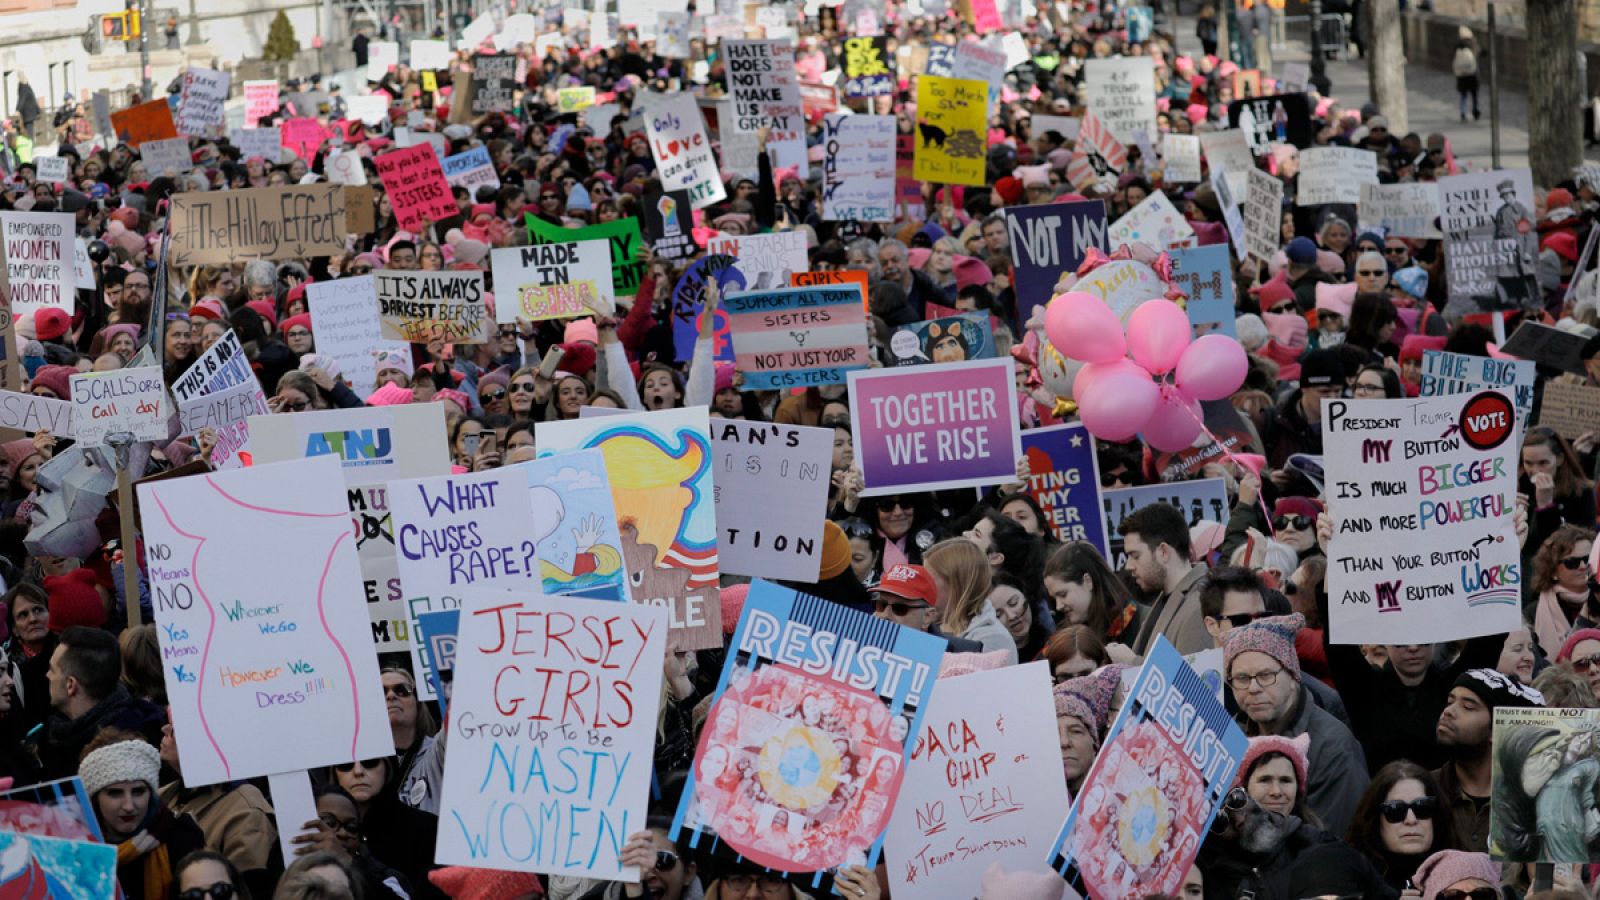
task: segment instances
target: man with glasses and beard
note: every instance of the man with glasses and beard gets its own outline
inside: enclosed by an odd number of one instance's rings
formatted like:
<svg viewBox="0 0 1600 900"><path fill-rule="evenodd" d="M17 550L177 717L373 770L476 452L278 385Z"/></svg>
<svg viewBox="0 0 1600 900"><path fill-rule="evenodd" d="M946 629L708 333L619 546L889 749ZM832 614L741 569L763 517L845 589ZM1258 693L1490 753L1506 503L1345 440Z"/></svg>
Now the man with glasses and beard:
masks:
<svg viewBox="0 0 1600 900"><path fill-rule="evenodd" d="M1223 648L1229 633L1266 617L1269 613L1264 586L1255 572L1242 566L1222 566L1212 571L1203 583L1200 595L1200 605L1205 625L1217 648ZM1307 695L1315 704L1333 715L1342 723L1348 725L1348 715L1337 692L1316 678L1301 671L1299 680ZM1231 692L1224 692L1225 706L1236 716L1238 712ZM1274 592L1275 604L1285 613L1289 610L1286 600Z"/></svg>

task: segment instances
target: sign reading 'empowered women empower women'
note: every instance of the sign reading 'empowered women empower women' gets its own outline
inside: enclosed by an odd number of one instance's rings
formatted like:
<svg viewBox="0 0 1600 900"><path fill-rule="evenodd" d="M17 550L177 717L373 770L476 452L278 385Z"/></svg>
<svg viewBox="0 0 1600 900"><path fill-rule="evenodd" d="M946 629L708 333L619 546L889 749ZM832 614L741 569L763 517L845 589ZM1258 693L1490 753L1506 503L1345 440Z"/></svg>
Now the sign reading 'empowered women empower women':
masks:
<svg viewBox="0 0 1600 900"><path fill-rule="evenodd" d="M1330 640L1335 643L1434 643L1509 631L1521 626L1520 591L1523 579L1513 519L1519 447L1514 405L1508 393L1495 389L1472 394L1403 400L1324 400L1322 414L1333 537L1329 547Z"/></svg>

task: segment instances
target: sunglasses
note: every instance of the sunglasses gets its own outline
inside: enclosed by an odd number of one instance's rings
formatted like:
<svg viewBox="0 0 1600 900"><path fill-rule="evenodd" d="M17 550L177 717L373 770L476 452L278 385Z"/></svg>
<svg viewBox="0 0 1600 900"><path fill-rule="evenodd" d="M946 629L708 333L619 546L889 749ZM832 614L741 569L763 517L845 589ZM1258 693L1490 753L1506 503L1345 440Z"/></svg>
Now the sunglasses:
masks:
<svg viewBox="0 0 1600 900"><path fill-rule="evenodd" d="M1102 472L1100 475L1100 483L1102 487L1112 487L1119 481L1126 480L1130 480L1130 473L1125 469L1121 469L1115 472Z"/></svg>
<svg viewBox="0 0 1600 900"><path fill-rule="evenodd" d="M879 501L880 508L886 511L893 509L897 509L905 511L914 511L915 507L913 503L903 498L894 497L896 498L885 498Z"/></svg>
<svg viewBox="0 0 1600 900"><path fill-rule="evenodd" d="M1265 613L1242 613L1229 615L1219 617L1235 628L1240 628L1250 624L1265 616Z"/></svg>
<svg viewBox="0 0 1600 900"><path fill-rule="evenodd" d="M179 900L231 900L236 894L236 888L228 882L218 882L207 887L201 888L194 888L180 892L177 896Z"/></svg>
<svg viewBox="0 0 1600 900"><path fill-rule="evenodd" d="M303 401L286 402L283 406L284 409L292 412L305 411L310 407L310 402L301 400Z"/></svg>
<svg viewBox="0 0 1600 900"><path fill-rule="evenodd" d="M914 604L898 601L888 601L880 599L875 602L876 608L881 611L887 608L896 616L903 617L908 615L912 612L931 608L927 603Z"/></svg>
<svg viewBox="0 0 1600 900"><path fill-rule="evenodd" d="M403 683L385 687L384 692L386 695L391 694L400 698L408 698L415 695L415 690L409 685Z"/></svg>
<svg viewBox="0 0 1600 900"><path fill-rule="evenodd" d="M1357 270L1356 275L1362 277L1380 277L1387 273L1382 270Z"/></svg>
<svg viewBox="0 0 1600 900"><path fill-rule="evenodd" d="M1386 255L1402 255L1406 252L1406 248L1400 247L1393 248L1385 248L1382 252Z"/></svg>
<svg viewBox="0 0 1600 900"><path fill-rule="evenodd" d="M1385 801L1380 807L1383 818L1391 824L1400 824L1406 819L1408 811L1414 814L1418 821L1432 820L1437 804L1436 798L1430 797L1422 797L1410 802L1397 800Z"/></svg>
<svg viewBox="0 0 1600 900"><path fill-rule="evenodd" d="M1273 522L1274 528L1278 530L1290 529L1297 530L1305 530L1311 528L1314 524L1314 518L1302 515L1274 517Z"/></svg>
<svg viewBox="0 0 1600 900"><path fill-rule="evenodd" d="M536 386L532 383L512 383L509 387L510 393L527 393L531 394L535 392Z"/></svg>
<svg viewBox="0 0 1600 900"><path fill-rule="evenodd" d="M1575 658L1571 660L1571 664L1574 671L1581 673L1585 673L1591 668L1600 663L1600 654L1595 654L1590 656L1582 658Z"/></svg>
<svg viewBox="0 0 1600 900"><path fill-rule="evenodd" d="M1286 301L1275 306L1267 311L1275 314L1290 314L1294 312L1295 306L1293 301Z"/></svg>
<svg viewBox="0 0 1600 900"><path fill-rule="evenodd" d="M384 761L380 758L359 760L359 764L363 769L370 771L379 769ZM344 774L352 772L358 763L354 762L339 764L334 767L335 771L339 773Z"/></svg>
<svg viewBox="0 0 1600 900"><path fill-rule="evenodd" d="M1437 896L1440 900L1498 900L1500 894L1498 888L1488 887L1481 887L1470 890L1451 889L1440 892Z"/></svg>
<svg viewBox="0 0 1600 900"><path fill-rule="evenodd" d="M1588 563L1587 557L1583 556L1573 556L1564 558L1560 561L1560 565L1565 568L1571 570L1578 570L1586 567Z"/></svg>
<svg viewBox="0 0 1600 900"><path fill-rule="evenodd" d="M488 401L500 400L506 397L507 393L506 389L493 389L480 394L480 399Z"/></svg>
<svg viewBox="0 0 1600 900"><path fill-rule="evenodd" d="M663 850L658 850L656 854L655 871L662 872L671 872L678 866L679 858L675 853Z"/></svg>

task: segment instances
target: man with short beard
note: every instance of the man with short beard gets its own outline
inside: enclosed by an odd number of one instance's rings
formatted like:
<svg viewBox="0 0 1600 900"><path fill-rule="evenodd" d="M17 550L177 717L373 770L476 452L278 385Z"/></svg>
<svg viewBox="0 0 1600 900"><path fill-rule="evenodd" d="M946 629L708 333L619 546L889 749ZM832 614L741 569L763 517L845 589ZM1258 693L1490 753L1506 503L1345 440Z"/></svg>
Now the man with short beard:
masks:
<svg viewBox="0 0 1600 900"><path fill-rule="evenodd" d="M1539 691L1493 669L1479 668L1465 671L1456 679L1436 726L1436 740L1449 759L1434 774L1440 785L1442 797L1449 808L1461 849L1472 852L1486 852L1490 818L1491 776L1491 739L1494 709L1498 707L1517 708L1544 707L1544 698Z"/></svg>

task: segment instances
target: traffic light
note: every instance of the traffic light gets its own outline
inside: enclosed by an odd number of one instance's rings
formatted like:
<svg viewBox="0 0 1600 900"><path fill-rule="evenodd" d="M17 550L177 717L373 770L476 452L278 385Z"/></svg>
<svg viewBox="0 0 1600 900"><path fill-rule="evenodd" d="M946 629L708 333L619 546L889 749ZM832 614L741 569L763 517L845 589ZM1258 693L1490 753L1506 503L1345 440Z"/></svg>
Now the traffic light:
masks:
<svg viewBox="0 0 1600 900"><path fill-rule="evenodd" d="M136 8L117 13L108 14L101 17L101 34L106 40L129 41L136 40L140 37L141 23L140 11Z"/></svg>

